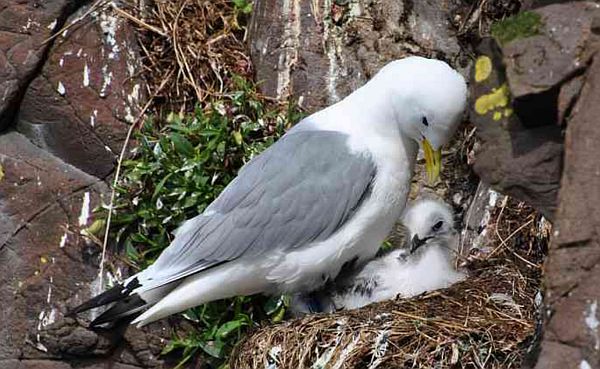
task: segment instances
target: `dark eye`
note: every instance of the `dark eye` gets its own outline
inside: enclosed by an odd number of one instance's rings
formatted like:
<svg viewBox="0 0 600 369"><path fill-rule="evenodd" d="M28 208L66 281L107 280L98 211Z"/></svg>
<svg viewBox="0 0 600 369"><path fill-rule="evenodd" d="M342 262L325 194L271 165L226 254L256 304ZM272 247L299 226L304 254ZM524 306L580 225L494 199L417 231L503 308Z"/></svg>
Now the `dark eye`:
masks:
<svg viewBox="0 0 600 369"><path fill-rule="evenodd" d="M443 221L438 221L432 228L432 230L436 232L440 230L443 225Z"/></svg>
<svg viewBox="0 0 600 369"><path fill-rule="evenodd" d="M426 126L429 126L429 124L427 119L424 115L422 118L422 124Z"/></svg>

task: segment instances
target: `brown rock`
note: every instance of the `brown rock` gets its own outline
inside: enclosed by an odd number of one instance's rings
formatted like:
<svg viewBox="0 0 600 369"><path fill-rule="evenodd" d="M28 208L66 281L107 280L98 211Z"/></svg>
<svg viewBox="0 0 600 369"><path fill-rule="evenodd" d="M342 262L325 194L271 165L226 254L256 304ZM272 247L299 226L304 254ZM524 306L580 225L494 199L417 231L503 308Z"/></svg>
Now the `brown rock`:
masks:
<svg viewBox="0 0 600 369"><path fill-rule="evenodd" d="M502 93L505 82L500 52L492 39L486 39L479 48L479 52L482 57L488 57L492 62L492 73L485 79L478 82L473 79L471 85L471 95L474 106L470 111L470 119L477 128L476 134L480 142L479 149L476 151L474 169L481 179L500 192L510 195L533 206L549 219L553 219L559 187L563 147L560 127L556 125L543 125L529 129L513 111L509 103L509 95L497 99L505 98L507 102L483 109L475 107L490 96ZM527 105L520 104L519 108L527 109Z"/></svg>
<svg viewBox="0 0 600 369"><path fill-rule="evenodd" d="M89 283L96 278L100 247L80 236L80 230L90 225L93 218L92 211L109 189L102 180L113 171L116 153L120 151L126 131L137 114L144 97L140 82L135 76L139 68L134 34L124 21L110 15L110 7L97 10L55 40L44 43L54 31L89 11L89 6L77 1L21 1L2 4L0 0L0 25L4 31L0 36L0 85L5 98L0 104L0 181L0 312L0 368L67 369L73 367L93 367L134 368L120 360L126 356L132 364L147 367L161 367L162 361L158 359L160 334L170 336L170 330L138 330L136 342L146 342L132 346L115 334L102 334L85 329L77 321L63 317L65 310L93 294ZM10 131L15 124L20 132ZM67 20L76 7L81 8ZM18 123L13 117L18 109Z"/></svg>
<svg viewBox="0 0 600 369"><path fill-rule="evenodd" d="M139 70L137 46L134 33L123 19L118 18L107 9L96 11L94 16L85 18L78 26L58 37L41 72L31 83L21 104L17 128L34 143L67 162L102 179L111 173L129 125L138 117L140 101L144 99L141 81L135 74ZM84 14L89 8L84 7L72 16L68 23Z"/></svg>
<svg viewBox="0 0 600 369"><path fill-rule="evenodd" d="M67 363L57 361L43 360L25 360L20 362L19 369L70 369L73 367Z"/></svg>
<svg viewBox="0 0 600 369"><path fill-rule="evenodd" d="M92 203L97 203L101 193L106 192L106 185L96 178L88 175L46 153L32 144L22 135L13 132L0 136L0 163L4 170L5 176L0 184L0 263L3 267L0 271L0 304L3 308L0 338L0 357L17 357L19 352L30 351L36 355L42 354L38 349L39 331L62 316L62 303L80 288L81 281L94 276L95 267L83 263L81 248L89 247L78 237L77 226L88 224Z"/></svg>
<svg viewBox="0 0 600 369"><path fill-rule="evenodd" d="M598 296L600 296L600 286L597 282L600 278L600 211L596 205L600 202L600 164L597 160L597 143L600 138L600 127L597 123L600 115L600 107L597 102L600 95L600 60L597 56L592 59L579 97L568 120L565 142L565 158L554 237L549 253L547 266L548 302L552 312L546 324L547 329L542 347L541 355L536 368L561 368L574 366L585 361L592 368L600 367L600 333L598 323ZM573 359L568 364L566 358Z"/></svg>
<svg viewBox="0 0 600 369"><path fill-rule="evenodd" d="M39 6L39 1L29 0L24 1L2 0L0 4L0 28L3 32L0 36L0 97L0 132L12 125L25 89L36 74L45 61L46 55L51 43L43 42L51 36L52 32L63 26L65 20L75 9L76 2L65 0L46 1L43 6Z"/></svg>
<svg viewBox="0 0 600 369"><path fill-rule="evenodd" d="M457 66L464 56L448 20L451 1L407 1L387 0L366 4L350 2L327 9L325 1L308 2L304 1L263 0L256 2L249 31L251 38L251 54L257 77L265 94L279 98L290 96L301 99L303 105L311 109L323 107L339 100L360 86L389 61L411 55L421 55L445 58ZM344 15L336 22L332 20L331 15L341 11Z"/></svg>

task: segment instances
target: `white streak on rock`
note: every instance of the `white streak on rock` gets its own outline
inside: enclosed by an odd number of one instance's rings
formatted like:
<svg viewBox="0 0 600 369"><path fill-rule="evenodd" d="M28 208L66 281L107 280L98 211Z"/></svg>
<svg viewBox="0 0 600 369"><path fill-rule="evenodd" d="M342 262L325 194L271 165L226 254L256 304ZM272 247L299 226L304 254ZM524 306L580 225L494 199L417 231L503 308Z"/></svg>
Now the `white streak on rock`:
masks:
<svg viewBox="0 0 600 369"><path fill-rule="evenodd" d="M89 72L90 74L89 68L87 62L86 62L84 66L83 75L83 85L84 87L88 87L90 83L90 81L89 76L90 78Z"/></svg>
<svg viewBox="0 0 600 369"><path fill-rule="evenodd" d="M592 369L591 365L585 360L582 360L579 366L580 369Z"/></svg>
<svg viewBox="0 0 600 369"><path fill-rule="evenodd" d="M103 83L101 88L100 95L101 97L105 97L107 94L107 90L108 88L111 84L113 76L113 73L108 71L108 65L104 65L102 68L103 79Z"/></svg>
<svg viewBox="0 0 600 369"><path fill-rule="evenodd" d="M118 19L114 16L105 12L104 12L99 15L100 20L99 24L104 34L104 39L105 43L110 49L108 56L109 59L116 59L120 50L116 38L116 34Z"/></svg>
<svg viewBox="0 0 600 369"><path fill-rule="evenodd" d="M65 87L61 81L59 81L58 84L57 88L57 92L62 96L64 96L66 94L66 90Z"/></svg>
<svg viewBox="0 0 600 369"><path fill-rule="evenodd" d="M95 108L90 116L90 124L93 128L95 126L96 118L97 118L98 110L96 109Z"/></svg>
<svg viewBox="0 0 600 369"><path fill-rule="evenodd" d="M598 327L600 326L600 322L597 317L598 301L594 300L589 306L585 314L585 323L589 330L591 335L594 337L595 341L594 350L600 350L600 335L598 331Z"/></svg>
<svg viewBox="0 0 600 369"><path fill-rule="evenodd" d="M54 21L50 23L47 27L49 30L53 31L57 24L57 19L54 20Z"/></svg>
<svg viewBox="0 0 600 369"><path fill-rule="evenodd" d="M60 240L59 247L63 249L66 244L68 237L68 232L65 232L61 238Z"/></svg>
<svg viewBox="0 0 600 369"><path fill-rule="evenodd" d="M85 192L84 194L82 206L79 218L78 217L78 222L79 226L85 226L88 222L90 210L90 194L89 192Z"/></svg>
<svg viewBox="0 0 600 369"><path fill-rule="evenodd" d="M287 98L290 93L290 79L292 68L296 63L298 59L299 39L301 30L300 23L300 0L284 0L282 6L282 16L289 21L284 24L283 36L282 39L281 52L279 56L277 70L277 90L276 88L277 99Z"/></svg>

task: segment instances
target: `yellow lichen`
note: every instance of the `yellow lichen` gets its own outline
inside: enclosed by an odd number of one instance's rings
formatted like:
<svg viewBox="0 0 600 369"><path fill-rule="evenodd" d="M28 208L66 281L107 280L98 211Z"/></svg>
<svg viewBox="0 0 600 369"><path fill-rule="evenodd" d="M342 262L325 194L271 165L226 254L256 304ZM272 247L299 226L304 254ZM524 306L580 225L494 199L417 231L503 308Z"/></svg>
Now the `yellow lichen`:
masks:
<svg viewBox="0 0 600 369"><path fill-rule="evenodd" d="M490 76L492 69L492 63L491 59L487 56L484 55L477 58L475 65L475 82L481 82L485 80Z"/></svg>
<svg viewBox="0 0 600 369"><path fill-rule="evenodd" d="M510 108L506 108L503 113L505 118L506 118L512 115L513 111L514 110Z"/></svg>
<svg viewBox="0 0 600 369"><path fill-rule="evenodd" d="M493 117L492 117L494 121L499 121L502 117L502 113L500 111L496 111L495 113L494 111Z"/></svg>
<svg viewBox="0 0 600 369"><path fill-rule="evenodd" d="M40 261L43 265L44 264L48 263L48 259L44 256L42 256L40 257Z"/></svg>
<svg viewBox="0 0 600 369"><path fill-rule="evenodd" d="M0 165L0 182L2 181L4 177L4 173L2 165Z"/></svg>
<svg viewBox="0 0 600 369"><path fill-rule="evenodd" d="M507 106L509 101L509 92L507 84L504 84L498 88L493 89L491 93L483 95L478 98L475 103L475 110L478 114L483 115L498 108L503 108Z"/></svg>

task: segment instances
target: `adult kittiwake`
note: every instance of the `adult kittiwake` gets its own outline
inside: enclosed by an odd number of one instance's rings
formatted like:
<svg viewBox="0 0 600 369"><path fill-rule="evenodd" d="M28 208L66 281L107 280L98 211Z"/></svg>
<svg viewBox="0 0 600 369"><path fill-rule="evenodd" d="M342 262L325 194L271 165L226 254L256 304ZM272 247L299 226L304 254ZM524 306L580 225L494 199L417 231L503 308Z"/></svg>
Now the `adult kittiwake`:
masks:
<svg viewBox="0 0 600 369"><path fill-rule="evenodd" d="M436 180L441 168L441 147L450 139L460 120L466 104L467 89L463 77L444 62L420 57L409 57L386 64L370 81L341 101L304 119L266 150L243 166L238 175L200 215L186 221L175 233L175 238L151 266L127 279L122 283L74 309L72 313L115 302L112 306L93 321L92 326L138 315L132 323L141 326L170 315L207 302L239 295L286 293L315 290L337 275L344 263L354 259L361 263L372 258L404 208L419 145L423 147L429 179Z"/></svg>
<svg viewBox="0 0 600 369"><path fill-rule="evenodd" d="M454 267L458 250L458 235L455 230L452 212L449 206L439 200L427 199L415 202L405 213L402 220L409 234L407 247L394 249L381 256L374 259L355 271L339 277L329 288L310 294L295 294L292 300L291 310L296 315L319 312L331 312L342 309L356 309L372 303L392 299L398 296L405 298L416 296L425 292L445 288L464 279L466 275Z"/></svg>

